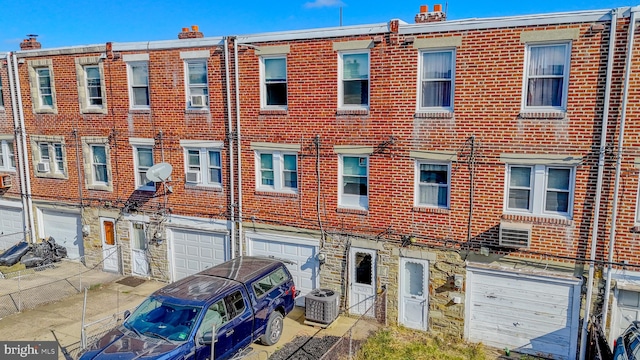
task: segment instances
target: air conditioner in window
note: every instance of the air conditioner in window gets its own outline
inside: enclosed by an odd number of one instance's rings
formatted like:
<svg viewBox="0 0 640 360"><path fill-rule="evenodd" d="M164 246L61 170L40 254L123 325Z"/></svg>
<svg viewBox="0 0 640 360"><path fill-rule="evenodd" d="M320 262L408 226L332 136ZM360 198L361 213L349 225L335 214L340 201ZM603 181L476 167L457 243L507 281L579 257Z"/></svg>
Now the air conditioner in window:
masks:
<svg viewBox="0 0 640 360"><path fill-rule="evenodd" d="M187 171L186 174L186 182L193 183L200 183L201 173L197 171Z"/></svg>
<svg viewBox="0 0 640 360"><path fill-rule="evenodd" d="M0 178L0 188L8 188L12 186L12 179L10 175L1 175Z"/></svg>
<svg viewBox="0 0 640 360"><path fill-rule="evenodd" d="M205 107L206 105L206 96L204 95L191 95L191 107Z"/></svg>
<svg viewBox="0 0 640 360"><path fill-rule="evenodd" d="M499 245L501 246L513 248L527 248L530 246L531 236L531 224L526 224L505 222L501 222L500 226L499 235Z"/></svg>
<svg viewBox="0 0 640 360"><path fill-rule="evenodd" d="M40 162L37 164L37 168L38 172L49 172L50 170L50 164L47 162Z"/></svg>

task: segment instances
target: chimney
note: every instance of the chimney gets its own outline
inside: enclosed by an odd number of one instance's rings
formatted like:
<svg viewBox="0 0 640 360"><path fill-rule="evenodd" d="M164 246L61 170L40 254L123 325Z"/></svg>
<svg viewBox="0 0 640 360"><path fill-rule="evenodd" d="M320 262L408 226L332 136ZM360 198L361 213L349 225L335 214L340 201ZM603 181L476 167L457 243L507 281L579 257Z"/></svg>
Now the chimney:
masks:
<svg viewBox="0 0 640 360"><path fill-rule="evenodd" d="M420 11L415 17L415 23L425 23L445 21L446 19L446 14L442 12L442 4L434 4L434 10L431 12L428 11L428 6L424 5L420 5Z"/></svg>
<svg viewBox="0 0 640 360"><path fill-rule="evenodd" d="M202 38L204 37L203 33L199 31L199 27L197 25L193 25L192 24L191 29L187 28L182 28L182 32L178 34L178 39L187 39Z"/></svg>
<svg viewBox="0 0 640 360"><path fill-rule="evenodd" d="M20 45L20 49L23 50L32 50L41 49L41 43L35 40L38 35L32 34L28 34L27 36L28 38L23 40L23 41Z"/></svg>

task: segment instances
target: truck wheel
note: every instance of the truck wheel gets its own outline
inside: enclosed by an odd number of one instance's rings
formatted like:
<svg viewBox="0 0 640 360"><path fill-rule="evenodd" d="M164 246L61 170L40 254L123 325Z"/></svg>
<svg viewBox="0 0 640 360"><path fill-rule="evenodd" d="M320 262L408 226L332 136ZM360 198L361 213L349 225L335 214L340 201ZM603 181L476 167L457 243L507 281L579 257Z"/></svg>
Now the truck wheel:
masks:
<svg viewBox="0 0 640 360"><path fill-rule="evenodd" d="M283 328L283 316L278 311L274 311L270 316L268 322L265 333L260 340L262 344L270 346L276 344L279 340L282 334Z"/></svg>

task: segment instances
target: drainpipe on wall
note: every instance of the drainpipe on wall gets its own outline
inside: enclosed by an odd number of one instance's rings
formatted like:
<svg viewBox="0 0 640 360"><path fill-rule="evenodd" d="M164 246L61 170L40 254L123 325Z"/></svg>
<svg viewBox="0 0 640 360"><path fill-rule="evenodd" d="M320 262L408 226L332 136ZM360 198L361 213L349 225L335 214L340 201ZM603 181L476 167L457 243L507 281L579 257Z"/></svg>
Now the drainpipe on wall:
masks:
<svg viewBox="0 0 640 360"><path fill-rule="evenodd" d="M239 88L238 54L238 45L237 38L234 38L234 61L235 83L236 116L237 147L238 167L238 228L239 250L240 257L243 255L243 241L242 230L243 232L242 224L243 220L242 215L242 173L241 150L241 140L240 111Z"/></svg>
<svg viewBox="0 0 640 360"><path fill-rule="evenodd" d="M20 143L26 161L24 162L25 186L26 190L25 194L27 201L27 206L26 210L28 213L29 223L29 227L31 238L31 243L36 244L36 238L34 221L33 208L31 189L30 173L29 171L30 167L28 163L28 158L26 137L22 99L20 81L18 70L16 53L12 53L13 66L15 73L15 83L18 108L20 132Z"/></svg>
<svg viewBox="0 0 640 360"><path fill-rule="evenodd" d="M235 178L234 169L234 156L233 141L231 101L230 84L229 60L228 37L224 37L225 76L226 86L226 93L228 129L229 153L229 176L230 200L229 204L231 229L230 233L231 237L231 258L235 258L235 207L234 176Z"/></svg>
<svg viewBox="0 0 640 360"><path fill-rule="evenodd" d="M27 165L28 158L20 145L19 125L18 114L18 108L15 89L13 69L11 59L12 53L8 53L6 57L11 99L12 110L14 125L14 147L17 151L18 159L17 164L17 168L20 184L20 192L23 210L23 222L25 228L30 224L29 215L26 192L26 182L23 167ZM29 241L25 233L25 239L23 240Z"/></svg>
<svg viewBox="0 0 640 360"><path fill-rule="evenodd" d="M637 12L640 8L632 8L629 26L629 30L628 45L625 68L625 75L623 89L623 95L619 137L618 143L619 143L616 159L614 189L611 226L609 242L607 275L606 279L603 318L602 323L605 327L608 311L608 302L612 272L613 253L615 242L617 215L617 211L619 195L619 188L621 169L621 165L623 146L626 114L628 99L628 91L631 68L633 51L634 38L636 18Z"/></svg>

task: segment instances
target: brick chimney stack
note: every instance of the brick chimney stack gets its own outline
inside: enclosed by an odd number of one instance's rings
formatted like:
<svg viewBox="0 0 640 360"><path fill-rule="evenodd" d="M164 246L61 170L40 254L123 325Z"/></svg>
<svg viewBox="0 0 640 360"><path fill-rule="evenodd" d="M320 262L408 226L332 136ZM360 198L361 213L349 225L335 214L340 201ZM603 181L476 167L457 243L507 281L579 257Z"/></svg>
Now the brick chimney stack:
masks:
<svg viewBox="0 0 640 360"><path fill-rule="evenodd" d="M204 37L203 33L199 31L199 27L197 25L193 25L192 24L191 29L187 28L182 28L182 32L178 34L178 39L187 39L202 38Z"/></svg>
<svg viewBox="0 0 640 360"><path fill-rule="evenodd" d="M446 19L446 14L442 10L442 4L434 4L434 11L430 12L428 10L428 6L424 5L420 6L420 13L416 14L415 19L415 23L425 23L445 21Z"/></svg>
<svg viewBox="0 0 640 360"><path fill-rule="evenodd" d="M37 35L31 34L29 34L27 39L24 39L22 43L20 43L20 49L23 50L30 50L41 49L41 43L37 41L36 40Z"/></svg>

